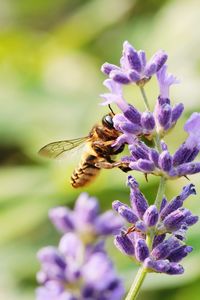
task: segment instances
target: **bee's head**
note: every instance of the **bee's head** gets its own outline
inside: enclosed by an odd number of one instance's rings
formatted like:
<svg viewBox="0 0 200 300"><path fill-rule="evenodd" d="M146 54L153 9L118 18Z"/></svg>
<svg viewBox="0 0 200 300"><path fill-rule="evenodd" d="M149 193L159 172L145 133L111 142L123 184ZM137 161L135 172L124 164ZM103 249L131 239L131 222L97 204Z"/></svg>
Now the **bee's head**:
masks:
<svg viewBox="0 0 200 300"><path fill-rule="evenodd" d="M102 119L102 122L103 126L104 126L109 129L113 129L114 128L113 117L111 114L109 114L105 115Z"/></svg>

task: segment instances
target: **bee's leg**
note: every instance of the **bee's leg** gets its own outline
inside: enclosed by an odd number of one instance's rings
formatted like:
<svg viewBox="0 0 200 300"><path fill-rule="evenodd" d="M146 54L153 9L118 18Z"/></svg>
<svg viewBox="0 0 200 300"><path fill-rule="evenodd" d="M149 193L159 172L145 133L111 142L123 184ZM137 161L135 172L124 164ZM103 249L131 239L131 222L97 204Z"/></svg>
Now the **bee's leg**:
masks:
<svg viewBox="0 0 200 300"><path fill-rule="evenodd" d="M109 162L105 160L101 160L103 161L98 161L95 165L96 167L104 169L110 169L118 167L119 168L124 172L127 172L131 170L128 165L127 163L119 162Z"/></svg>

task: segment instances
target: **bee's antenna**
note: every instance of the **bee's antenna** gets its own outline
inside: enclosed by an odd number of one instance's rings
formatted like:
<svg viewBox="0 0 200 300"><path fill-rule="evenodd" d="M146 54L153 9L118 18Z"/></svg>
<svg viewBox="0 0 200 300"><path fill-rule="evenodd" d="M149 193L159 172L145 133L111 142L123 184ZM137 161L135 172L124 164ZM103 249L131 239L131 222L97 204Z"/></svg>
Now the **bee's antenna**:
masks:
<svg viewBox="0 0 200 300"><path fill-rule="evenodd" d="M114 111L112 109L111 105L109 103L108 106L112 114L115 115Z"/></svg>

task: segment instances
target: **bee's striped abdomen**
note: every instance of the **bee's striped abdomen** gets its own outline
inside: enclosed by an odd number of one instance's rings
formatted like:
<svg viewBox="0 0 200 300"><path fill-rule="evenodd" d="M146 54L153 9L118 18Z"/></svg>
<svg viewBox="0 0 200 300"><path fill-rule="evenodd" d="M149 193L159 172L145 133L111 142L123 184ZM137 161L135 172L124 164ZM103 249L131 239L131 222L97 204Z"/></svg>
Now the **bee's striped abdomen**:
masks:
<svg viewBox="0 0 200 300"><path fill-rule="evenodd" d="M86 185L92 181L98 174L100 170L99 168L95 166L95 164L98 160L99 159L95 156L93 155L89 155L82 159L77 169L75 169L71 177L71 183L74 188L77 188L82 187Z"/></svg>

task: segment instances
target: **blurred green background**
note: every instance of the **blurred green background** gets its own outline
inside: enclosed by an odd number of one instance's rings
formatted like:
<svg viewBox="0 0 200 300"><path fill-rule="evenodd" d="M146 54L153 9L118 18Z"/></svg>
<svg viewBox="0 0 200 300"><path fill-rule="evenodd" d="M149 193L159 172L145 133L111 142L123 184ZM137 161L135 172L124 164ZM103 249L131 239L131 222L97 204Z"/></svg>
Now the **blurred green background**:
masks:
<svg viewBox="0 0 200 300"><path fill-rule="evenodd" d="M149 0L145 1L133 0L49 0L45 1L35 0L0 0L0 165L0 300L34 300L34 290L36 285L35 274L39 267L35 254L42 246L57 243L59 236L48 220L47 213L49 208L61 204L72 205L80 191L73 190L69 183L70 174L78 161L74 157L61 163L48 161L37 156L37 152L44 144L61 139L69 139L86 135L95 122L97 122L108 109L98 106L100 93L105 90L101 83L105 78L99 69L102 63L106 61L118 64L123 41L127 39L137 48L145 49L149 58L158 49L162 48L169 54L168 69L181 79L181 84L172 88L171 97L173 103L179 101L183 102L186 108L183 117L176 126L176 130L167 137L172 153L186 136L182 129L183 124L192 111L199 111L200 61L200 0L194 0ZM198 300L200 293L200 223L189 231L188 243L196 249L184 262L185 274L178 277L159 275L149 275L144 285L139 299ZM128 190L125 186L126 175L118 170L104 170L92 186L86 189L90 194L98 196L101 201L102 211L110 207L113 200L118 199L128 202ZM111 239L108 243L108 248L128 288L135 274L137 267L115 250ZM158 183L157 178L150 177L148 185L142 176L137 174L142 190L148 197L149 201L153 201ZM140 109L143 109L142 99L136 86L126 89L127 99ZM184 178L174 182L168 182L166 196L172 197L181 190L182 186L188 182ZM146 89L152 108L158 92L155 79L152 79ZM199 196L193 197L185 204L197 214L200 212ZM200 193L199 175L190 177Z"/></svg>

